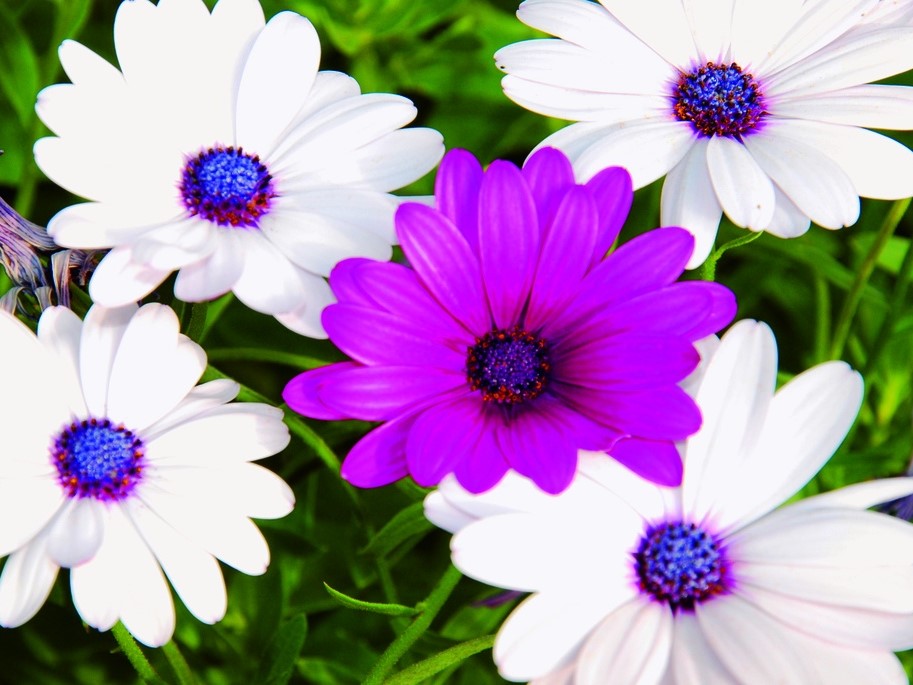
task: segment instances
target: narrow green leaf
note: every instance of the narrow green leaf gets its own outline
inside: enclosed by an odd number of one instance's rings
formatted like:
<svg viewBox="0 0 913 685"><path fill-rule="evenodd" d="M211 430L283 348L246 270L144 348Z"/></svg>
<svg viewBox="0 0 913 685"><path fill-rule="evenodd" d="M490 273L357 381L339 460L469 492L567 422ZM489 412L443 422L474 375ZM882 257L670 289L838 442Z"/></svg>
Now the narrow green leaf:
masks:
<svg viewBox="0 0 913 685"><path fill-rule="evenodd" d="M386 556L399 545L412 537L426 534L433 529L432 524L425 518L422 500L411 504L396 514L369 542L361 552L379 557Z"/></svg>
<svg viewBox="0 0 913 685"><path fill-rule="evenodd" d="M496 635L488 635L463 642L415 664L392 676L384 681L384 685L411 685L421 682L442 671L459 664L469 657L492 647Z"/></svg>
<svg viewBox="0 0 913 685"><path fill-rule="evenodd" d="M397 604L376 603L363 601L349 596L339 591L324 583L324 586L328 593L342 605L354 609L374 613L395 616L414 616L420 612L415 608Z"/></svg>
<svg viewBox="0 0 913 685"><path fill-rule="evenodd" d="M25 126L34 118L33 107L39 86L39 72L38 61L34 48L14 13L10 11L7 4L0 2L0 35L4 36L0 44L0 72L3 76L0 80L0 87L12 105L21 124Z"/></svg>
<svg viewBox="0 0 913 685"><path fill-rule="evenodd" d="M260 666L256 681L260 685L284 685L289 682L294 671L296 662L306 639L308 627L306 616L302 614L297 614L280 628L268 645Z"/></svg>

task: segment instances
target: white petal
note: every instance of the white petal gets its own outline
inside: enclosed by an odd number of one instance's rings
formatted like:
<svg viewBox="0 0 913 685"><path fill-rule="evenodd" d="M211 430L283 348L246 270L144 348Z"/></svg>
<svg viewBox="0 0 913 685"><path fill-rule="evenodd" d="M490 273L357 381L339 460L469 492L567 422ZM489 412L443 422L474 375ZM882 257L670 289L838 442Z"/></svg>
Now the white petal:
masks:
<svg viewBox="0 0 913 685"><path fill-rule="evenodd" d="M235 231L220 234L212 252L204 259L181 268L177 275L175 286L175 294L179 299L189 302L196 302L212 300L230 291L238 281L244 267L244 242L239 233Z"/></svg>
<svg viewBox="0 0 913 685"><path fill-rule="evenodd" d="M427 495L424 500L424 515L434 525L451 533L456 533L467 525L478 519L469 515L450 503L446 497L438 489Z"/></svg>
<svg viewBox="0 0 913 685"><path fill-rule="evenodd" d="M529 685L574 685L575 664L573 664L549 673L543 676L530 681Z"/></svg>
<svg viewBox="0 0 913 685"><path fill-rule="evenodd" d="M331 220L345 222L376 235L388 243L397 242L394 226L394 214L399 205L406 201L420 201L420 198L394 196L389 194L344 187L340 188L310 189L290 198L290 205L297 210L311 214L319 214Z"/></svg>
<svg viewBox="0 0 913 685"><path fill-rule="evenodd" d="M135 304L113 309L95 305L88 311L83 324L79 350L81 382L86 405L91 416L105 417L107 413L107 398L111 372L116 354L129 322L138 310Z"/></svg>
<svg viewBox="0 0 913 685"><path fill-rule="evenodd" d="M854 185L843 169L823 153L810 145L783 133L777 122L768 121L763 131L758 134L744 137L745 144L761 167L790 199L814 222L826 228L838 228L856 223L859 212L859 201Z"/></svg>
<svg viewBox="0 0 913 685"><path fill-rule="evenodd" d="M638 189L658 179L679 163L697 140L688 122L663 121L634 124L621 124L614 127L572 161L579 180L587 180L603 169L610 166L624 166L631 174L634 188Z"/></svg>
<svg viewBox="0 0 913 685"><path fill-rule="evenodd" d="M38 612L50 593L58 572L58 566L51 561L46 551L47 539L41 535L30 544L15 552L7 559L0 577L0 625L7 628L16 627L26 622Z"/></svg>
<svg viewBox="0 0 913 685"><path fill-rule="evenodd" d="M775 184L774 188L775 196L775 206L773 216L769 224L763 229L767 232L781 238L793 238L803 235L809 230L811 221Z"/></svg>
<svg viewBox="0 0 913 685"><path fill-rule="evenodd" d="M58 48L58 55L65 73L72 83L78 85L102 85L107 88L116 88L124 86L122 74L114 66L82 44L72 40L64 40Z"/></svg>
<svg viewBox="0 0 913 685"><path fill-rule="evenodd" d="M132 500L127 507L128 514L159 562L181 600L194 616L205 623L212 624L224 617L227 605L227 596L224 580L218 563L215 558L185 538L179 531L172 528L137 500Z"/></svg>
<svg viewBox="0 0 913 685"><path fill-rule="evenodd" d="M178 425L203 414L209 410L225 404L236 398L241 387L236 382L228 379L218 379L194 387L190 392L176 407L160 420L144 430L144 437L147 441L151 441Z"/></svg>
<svg viewBox="0 0 913 685"><path fill-rule="evenodd" d="M812 637L802 632L796 631L792 637L801 652L818 674L818 683L852 683L856 685L907 685L909 681L903 667L898 658L887 650L876 651L852 649Z"/></svg>
<svg viewBox="0 0 913 685"><path fill-rule="evenodd" d="M490 490L479 494L472 494L465 490L452 475L445 476L439 485L436 492L443 496L447 504L472 520L508 513L525 512L534 512L548 515L556 508L560 508L562 502L565 498L554 497L543 492L529 479L509 470L502 480Z"/></svg>
<svg viewBox="0 0 913 685"><path fill-rule="evenodd" d="M761 169L750 153L741 142L722 136L714 136L709 142L707 152L707 163L714 190L723 210L734 224L754 230L760 230L767 226L773 217L775 201L774 187L770 179Z"/></svg>
<svg viewBox="0 0 913 685"><path fill-rule="evenodd" d="M336 299L326 280L303 271L299 271L299 275L306 293L304 304L291 311L276 315L276 320L291 330L301 335L317 339L327 339L327 334L322 326L321 316L324 309L331 304L335 303Z"/></svg>
<svg viewBox="0 0 913 685"><path fill-rule="evenodd" d="M861 85L840 90L814 94L797 93L793 98L779 98L774 109L777 117L793 118L880 129L908 130L913 128L913 86Z"/></svg>
<svg viewBox="0 0 913 685"><path fill-rule="evenodd" d="M159 419L176 406L190 391L199 379L206 366L206 357L201 347L179 333L179 322L173 310L160 304L146 304L131 319L123 336L112 368L108 392L107 417L122 423L132 430L142 430Z"/></svg>
<svg viewBox="0 0 913 685"><path fill-rule="evenodd" d="M583 597L568 591L563 594L541 594L530 597L512 612L499 631L495 643L493 653L500 674L508 680L523 681L544 675L563 666L573 657L583 640L602 619L629 598L611 597L595 593Z"/></svg>
<svg viewBox="0 0 913 685"><path fill-rule="evenodd" d="M836 507L843 507L855 509L866 509L876 505L913 494L913 478L888 478L850 485L839 489L803 499L791 505L791 511L797 511L796 506L800 509L810 509Z"/></svg>
<svg viewBox="0 0 913 685"><path fill-rule="evenodd" d="M265 157L270 154L277 141L305 101L318 69L320 57L320 44L316 31L309 20L291 12L281 12L272 18L257 38L248 56L238 90L237 123L237 140L240 145Z"/></svg>
<svg viewBox="0 0 913 685"><path fill-rule="evenodd" d="M681 161L669 172L663 185L661 197L661 224L665 226L679 226L689 231L695 237L695 248L685 268L692 269L701 265L712 251L720 222L722 211L711 181L707 161L708 140L698 139Z"/></svg>
<svg viewBox="0 0 913 685"><path fill-rule="evenodd" d="M812 146L835 161L852 181L856 193L864 197L880 199L898 199L913 196L913 151L896 141L883 135L862 128L817 122L791 121L783 124L777 131L785 138L799 141Z"/></svg>
<svg viewBox="0 0 913 685"><path fill-rule="evenodd" d="M682 492L683 506L686 517L700 522L709 516L717 523L719 516L727 516L727 512L719 507L721 496L731 487L732 481L740 471L757 438L775 390L777 359L777 350L773 334L767 324L744 320L734 325L722 338L718 348L707 366L696 400L703 416L703 422L699 432L688 439L685 453Z"/></svg>
<svg viewBox="0 0 913 685"><path fill-rule="evenodd" d="M673 672L676 685L729 685L737 681L719 660L712 648L708 645L694 614L687 612L682 612L675 616L674 634L671 659L671 671Z"/></svg>
<svg viewBox="0 0 913 685"><path fill-rule="evenodd" d="M60 246L81 249L105 249L115 246L129 243L155 225L145 213L137 213L133 208L120 206L109 203L82 203L70 206L57 213L48 223L48 232ZM161 220L169 220L175 217L176 211L169 211Z"/></svg>
<svg viewBox="0 0 913 685"><path fill-rule="evenodd" d="M84 416L87 412L79 377L79 348L83 322L68 308L56 306L46 309L41 316L37 332L38 338L51 355L57 359L58 365L55 374L57 378L57 386L54 392L63 394L72 413L77 416Z"/></svg>
<svg viewBox="0 0 913 685"><path fill-rule="evenodd" d="M298 112L289 127L289 131L295 130L300 125L328 106L341 100L354 97L362 93L356 80L344 73L332 71L319 71L316 75L313 85L304 104Z"/></svg>
<svg viewBox="0 0 913 685"><path fill-rule="evenodd" d="M132 260L131 249L124 247L115 247L98 264L89 283L89 293L95 303L110 307L117 307L136 302L147 295L165 280L171 271L156 269Z"/></svg>
<svg viewBox="0 0 913 685"><path fill-rule="evenodd" d="M56 474L47 476L31 477L0 478L0 518L4 523L0 530L0 556L6 555L25 545L44 528L65 502L65 497L62 489L56 481Z"/></svg>
<svg viewBox="0 0 913 685"><path fill-rule="evenodd" d="M624 0L600 0L601 4L609 10L616 19L671 64L681 68L688 68L698 56L696 47L688 26L688 21L680 0L656 0L650 3L635 3ZM657 17L661 17L663 21L657 21Z"/></svg>
<svg viewBox="0 0 913 685"><path fill-rule="evenodd" d="M706 2L702 0L683 0L682 4L689 23L693 38L699 53L695 61L702 64L711 61L717 63L723 62L729 53L734 8L736 0L718 0L714 2Z"/></svg>
<svg viewBox="0 0 913 685"><path fill-rule="evenodd" d="M90 498L88 499L70 500L59 513L55 521L49 528L47 553L56 564L62 567L72 567L88 561L96 554L104 538L107 518L107 507L99 501Z"/></svg>
<svg viewBox="0 0 913 685"><path fill-rule="evenodd" d="M242 232L238 234L244 257L244 266L236 283L232 286L232 290L243 303L254 310L271 315L292 310L301 304L304 295L296 269L280 249L264 236L257 233Z"/></svg>
<svg viewBox="0 0 913 685"><path fill-rule="evenodd" d="M606 453L581 451L578 460L578 473L596 482L628 505L647 522L653 522L661 519L672 513L669 508L666 494L668 489L659 487L647 480L638 476L615 460L607 457Z"/></svg>
<svg viewBox="0 0 913 685"><path fill-rule="evenodd" d="M803 0L774 0L764 3L753 2L749 0L735 0L732 23L730 59L736 62L743 68L750 72L755 69L773 52L775 47L794 24L802 9Z"/></svg>
<svg viewBox="0 0 913 685"><path fill-rule="evenodd" d="M192 218L184 218L149 229L131 244L132 255L134 260L151 268L171 271L199 261L209 256L216 247L220 231L217 227L209 222Z"/></svg>
<svg viewBox="0 0 913 685"><path fill-rule="evenodd" d="M606 683L628 683L632 685L658 685L667 667L673 640L673 614L667 607L640 597L621 606L604 620L587 639L577 659L577 671L575 685L602 685Z"/></svg>

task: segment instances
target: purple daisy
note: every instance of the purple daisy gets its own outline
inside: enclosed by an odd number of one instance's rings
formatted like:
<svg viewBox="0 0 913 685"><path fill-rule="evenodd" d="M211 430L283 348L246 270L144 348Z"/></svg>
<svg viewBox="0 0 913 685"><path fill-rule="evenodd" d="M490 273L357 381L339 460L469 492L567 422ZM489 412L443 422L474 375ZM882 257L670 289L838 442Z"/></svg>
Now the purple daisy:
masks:
<svg viewBox="0 0 913 685"><path fill-rule="evenodd" d="M396 230L409 266L354 258L338 264L329 280L338 301L323 312L323 323L333 343L353 359L300 374L285 387L284 399L298 413L321 420L357 419L386 422L355 444L342 465L342 477L360 487L382 486L409 475L421 486L434 486L451 471L466 489L478 493L493 487L512 468L549 493L565 490L576 471L578 449L605 450L633 471L660 484L677 485L683 469L674 443L696 432L702 421L694 401L677 385L696 368L699 358L693 342L717 331L733 319L736 304L732 292L719 284L696 281L676 283L693 251L694 239L682 228L660 228L633 239L604 258L617 237L632 202L631 176L622 168L609 168L578 186L567 158L555 149L541 149L521 169L506 161L494 161L485 172L470 153L456 149L445 156L436 179L436 209L417 203L404 203L396 213Z"/></svg>

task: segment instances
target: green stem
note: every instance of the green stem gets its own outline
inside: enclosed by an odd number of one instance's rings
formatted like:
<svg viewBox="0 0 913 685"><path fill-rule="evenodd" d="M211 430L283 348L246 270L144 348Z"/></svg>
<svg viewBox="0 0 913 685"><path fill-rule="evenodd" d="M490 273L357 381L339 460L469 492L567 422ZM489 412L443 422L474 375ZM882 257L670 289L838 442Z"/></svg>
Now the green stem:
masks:
<svg viewBox="0 0 913 685"><path fill-rule="evenodd" d="M759 238L761 234L760 232L752 232L747 235L732 240L727 242L711 253L697 272L698 278L707 281L715 281L716 267L717 263L724 253L731 249L750 243Z"/></svg>
<svg viewBox="0 0 913 685"><path fill-rule="evenodd" d="M202 323L201 328L197 342L201 343L206 338L217 321L234 299L233 293L229 292L221 297L208 303L206 314Z"/></svg>
<svg viewBox="0 0 913 685"><path fill-rule="evenodd" d="M830 338L831 304L830 291L827 281L819 274L815 274L814 281L816 308L815 347L815 359L821 361L827 359L828 345Z"/></svg>
<svg viewBox="0 0 913 685"><path fill-rule="evenodd" d="M174 671L180 685L196 685L196 680L188 664L176 643L172 640L165 644L162 648L163 653Z"/></svg>
<svg viewBox="0 0 913 685"><path fill-rule="evenodd" d="M473 655L492 647L495 640L495 635L488 635L466 641L449 648L435 655L417 663L395 674L386 680L383 685L413 685L456 665Z"/></svg>
<svg viewBox="0 0 913 685"><path fill-rule="evenodd" d="M890 303L888 311L877 332L871 351L867 357L863 373L863 377L867 378L874 369L880 356L893 333L897 315L904 306L913 273L913 239L908 245L905 255L898 272L898 277Z"/></svg>
<svg viewBox="0 0 913 685"><path fill-rule="evenodd" d="M878 258L899 224L912 201L908 198L893 203L883 221L872 247L866 255L856 275L839 316L830 350L829 359L839 359L843 354L856 312L864 290L877 263Z"/></svg>
<svg viewBox="0 0 913 685"><path fill-rule="evenodd" d="M449 597L461 578L460 572L451 564L438 583L428 596L422 606L422 612L390 645L381 656L369 672L362 685L381 685L390 671L415 642L424 634Z"/></svg>
<svg viewBox="0 0 913 685"><path fill-rule="evenodd" d="M154 685L168 685L165 681L158 675L138 645L122 623L117 622L112 629L112 633L120 648L135 670L142 681Z"/></svg>
<svg viewBox="0 0 913 685"><path fill-rule="evenodd" d="M190 305L190 312L189 321L186 330L186 335L192 340L196 342L200 342L206 322L208 307L208 302L202 302L200 303L194 303Z"/></svg>
<svg viewBox="0 0 913 685"><path fill-rule="evenodd" d="M230 361L260 361L286 365L298 369L313 369L328 365L333 362L303 355L275 350L266 350L258 348L215 348L207 351L210 360L219 362Z"/></svg>

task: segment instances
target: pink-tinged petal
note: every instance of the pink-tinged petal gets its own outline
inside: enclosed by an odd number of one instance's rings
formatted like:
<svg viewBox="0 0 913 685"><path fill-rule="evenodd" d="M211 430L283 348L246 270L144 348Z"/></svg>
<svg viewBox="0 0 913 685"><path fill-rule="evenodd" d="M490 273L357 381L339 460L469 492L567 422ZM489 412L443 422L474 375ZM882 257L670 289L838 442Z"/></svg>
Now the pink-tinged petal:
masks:
<svg viewBox="0 0 913 685"><path fill-rule="evenodd" d="M681 456L673 443L668 441L659 441L636 438L622 438L609 451L609 455L638 475L661 486L675 487L681 484L683 472L683 468Z"/></svg>
<svg viewBox="0 0 913 685"><path fill-rule="evenodd" d="M437 485L444 476L453 471L455 465L464 458L474 446L485 423L482 417L483 405L477 396L463 396L451 402L431 407L425 410L415 419L406 443L406 453L410 475L420 485L426 487Z"/></svg>
<svg viewBox="0 0 913 685"><path fill-rule="evenodd" d="M674 676L676 685L729 685L738 681L725 667L708 644L693 613L681 612L676 615L671 660L671 669Z"/></svg>
<svg viewBox="0 0 913 685"><path fill-rule="evenodd" d="M553 219L559 203L567 191L574 187L575 183L573 168L565 155L555 148L544 147L531 154L522 167L521 172L530 189L536 205L540 227L545 231Z"/></svg>
<svg viewBox="0 0 913 685"><path fill-rule="evenodd" d="M508 328L516 324L526 303L538 260L541 238L536 207L531 194L519 170L509 162L495 160L488 169L482 181L479 205L479 247L483 279L493 320L497 327Z"/></svg>
<svg viewBox="0 0 913 685"><path fill-rule="evenodd" d="M469 389L465 373L446 372L435 369L420 369L414 366L367 366L351 365L337 374L329 381L324 381L318 391L322 401L343 415L369 421L387 421L427 403L431 399L462 389L468 394Z"/></svg>
<svg viewBox="0 0 913 685"><path fill-rule="evenodd" d="M282 391L282 399L296 412L310 418L326 420L344 420L354 418L333 408L321 400L321 394L325 386L332 387L336 378L353 368L363 368L352 362L341 362L302 373L290 380Z"/></svg>
<svg viewBox="0 0 913 685"><path fill-rule="evenodd" d="M360 276L362 267L374 261L364 258L349 258L338 263L333 269L329 278L329 284L339 303L371 307L375 304L370 292L365 288Z"/></svg>
<svg viewBox="0 0 913 685"><path fill-rule="evenodd" d="M496 486L511 468L497 441L495 426L490 424L484 425L477 441L454 467L454 475L461 486L471 493L476 494L485 492Z"/></svg>
<svg viewBox="0 0 913 685"><path fill-rule="evenodd" d="M448 152L442 160L435 179L435 196L437 207L461 232L473 251L478 252L478 201L483 172L479 161L467 150L455 149Z"/></svg>
<svg viewBox="0 0 913 685"><path fill-rule="evenodd" d="M572 481L577 465L577 445L572 434L554 417L550 415L551 402L543 407L544 401L540 402L512 416L507 424L499 428L498 439L508 461L516 471L534 481L538 487L550 494L556 494L565 490Z"/></svg>
<svg viewBox="0 0 913 685"><path fill-rule="evenodd" d="M406 457L406 440L414 420L414 416L407 416L387 423L371 431L354 446L344 460L341 469L341 477L353 485L363 488L371 488L383 486L401 479L409 474Z"/></svg>
<svg viewBox="0 0 913 685"><path fill-rule="evenodd" d="M598 223L597 207L587 192L581 187L571 187L561 199L552 222L547 226L529 301L525 322L528 330L536 330L565 308L569 299L575 294L590 265L589 255L593 254Z"/></svg>
<svg viewBox="0 0 913 685"><path fill-rule="evenodd" d="M609 167L598 173L585 184L593 197L599 212L599 232L593 254L594 265L603 259L617 238L630 210L633 200L633 192L631 176L624 167Z"/></svg>
<svg viewBox="0 0 913 685"><path fill-rule="evenodd" d="M322 320L331 340L350 357L367 365L382 364L399 365L407 361L415 366L429 366L457 371L465 368L466 355L465 350L457 351L431 339L421 324L404 321L384 312L353 305L336 304L328 307L323 311Z"/></svg>
<svg viewBox="0 0 913 685"><path fill-rule="evenodd" d="M0 626L7 628L17 627L30 619L40 610L50 593L57 575L59 568L51 559L47 552L47 535L40 535L28 544L14 551L6 561L0 579Z"/></svg>
<svg viewBox="0 0 913 685"><path fill-rule="evenodd" d="M396 215L397 234L407 259L425 286L437 300L453 317L462 322L476 335L482 335L490 330L491 322L483 289L481 268L478 260L458 228L443 215L428 207L417 203L405 203L398 208Z"/></svg>

